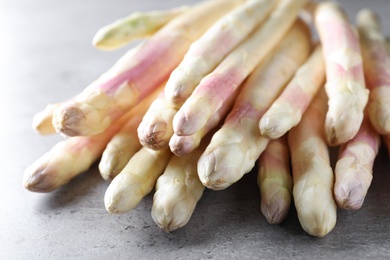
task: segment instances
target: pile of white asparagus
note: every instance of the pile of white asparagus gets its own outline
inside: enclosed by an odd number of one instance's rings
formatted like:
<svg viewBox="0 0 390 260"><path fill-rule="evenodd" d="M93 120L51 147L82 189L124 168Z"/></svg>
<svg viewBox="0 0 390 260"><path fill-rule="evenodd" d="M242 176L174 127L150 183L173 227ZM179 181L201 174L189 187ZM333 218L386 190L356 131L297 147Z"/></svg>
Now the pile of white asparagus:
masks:
<svg viewBox="0 0 390 260"><path fill-rule="evenodd" d="M63 102L49 105L34 117L33 126L41 135L59 133L66 137L25 170L24 186L29 190L36 192L50 192L67 183L73 178L89 169L94 162L100 159L99 168L102 178L110 182L103 199L108 213L119 214L129 212L149 193L155 189L151 214L157 225L168 232L181 228L188 222L205 189L221 190L227 188L253 169L259 159L258 181L261 198L261 211L270 224L280 223L286 217L293 199L301 226L308 234L323 237L335 227L337 207L352 210L360 209L371 182L373 165L381 140L390 147L390 59L378 16L367 8L356 15L356 27L350 22L341 6L331 1L313 2L306 0L206 0L193 6L186 6L173 9L134 13L101 29L92 41L98 49L113 50L139 39L143 39L138 46L130 50L110 69L76 96ZM338 146L340 152L333 170L329 156L329 146Z"/></svg>

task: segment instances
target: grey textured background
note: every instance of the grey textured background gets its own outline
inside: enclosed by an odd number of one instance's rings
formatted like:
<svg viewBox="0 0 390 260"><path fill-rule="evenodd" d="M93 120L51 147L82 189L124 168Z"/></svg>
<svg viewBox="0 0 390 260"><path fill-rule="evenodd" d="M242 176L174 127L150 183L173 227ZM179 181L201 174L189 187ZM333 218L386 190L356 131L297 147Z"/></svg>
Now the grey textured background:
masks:
<svg viewBox="0 0 390 260"><path fill-rule="evenodd" d="M197 2L189 0L144 1L118 0L108 1L98 0L0 0L0 119L0 160L1 164L0 183L0 259L61 259L65 258L94 259L229 259L390 259L390 165L387 152L382 148L375 165L374 179L362 209L355 212L339 210L337 226L329 235L320 239L309 236L301 229L294 208L282 224L274 226L268 225L259 210L259 195L254 172L248 174L238 183L223 191L206 191L187 226L171 234L167 234L155 225L150 215L152 196L147 196L136 209L126 215L116 216L108 214L104 208L103 197L108 184L99 177L96 166L67 185L49 194L37 194L26 191L22 186L22 177L24 169L61 139L59 136L41 137L31 129L31 117L48 103L63 100L76 94L108 68L125 50L113 52L104 52L93 49L90 42L97 29L106 24L135 10L146 10L170 7ZM343 0L343 4L352 18L361 7L369 7L379 12L383 20L385 32L390 36L390 0Z"/></svg>

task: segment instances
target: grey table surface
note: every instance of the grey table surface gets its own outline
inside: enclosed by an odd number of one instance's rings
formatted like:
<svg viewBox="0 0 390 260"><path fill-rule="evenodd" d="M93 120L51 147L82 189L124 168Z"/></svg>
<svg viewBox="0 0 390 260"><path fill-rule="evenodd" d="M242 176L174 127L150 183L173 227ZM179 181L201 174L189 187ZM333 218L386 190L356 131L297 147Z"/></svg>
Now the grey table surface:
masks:
<svg viewBox="0 0 390 260"><path fill-rule="evenodd" d="M390 259L390 165L387 151L382 147L375 164L374 179L362 208L356 212L339 210L337 224L334 230L324 238L315 238L308 235L301 229L294 207L281 225L269 225L260 213L259 204L260 199L255 172L250 173L237 183L223 191L206 190L187 226L173 233L165 233L155 225L150 215L152 195L148 195L134 210L127 214L118 216L107 213L103 203L103 197L108 184L101 179L95 166L63 187L49 194L37 194L26 191L22 186L22 177L24 169L63 138L56 136L41 137L31 129L32 116L50 102L61 101L76 94L108 68L124 53L125 49L109 52L95 50L89 43L98 28L133 11L165 8L197 2L193 0L140 1L120 0L105 1L101 0L0 0L0 86L1 90L0 115L0 160L1 164L0 183L0 259L159 259L368 259ZM342 3L352 18L360 8L369 7L381 15L385 32L390 36L390 0L343 0Z"/></svg>

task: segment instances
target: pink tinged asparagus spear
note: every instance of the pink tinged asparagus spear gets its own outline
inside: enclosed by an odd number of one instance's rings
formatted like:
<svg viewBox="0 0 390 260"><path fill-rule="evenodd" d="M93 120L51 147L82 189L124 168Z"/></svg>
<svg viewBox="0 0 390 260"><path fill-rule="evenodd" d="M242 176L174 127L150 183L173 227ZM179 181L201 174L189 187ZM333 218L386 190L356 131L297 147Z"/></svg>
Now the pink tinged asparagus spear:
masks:
<svg viewBox="0 0 390 260"><path fill-rule="evenodd" d="M53 123L57 131L69 136L80 135L92 135L103 131L114 121L163 82L180 62L187 51L191 43L195 40L220 17L244 0L211 0L202 3L174 19L141 45L137 50L103 76L89 86L72 101L65 104L55 111Z"/></svg>
<svg viewBox="0 0 390 260"><path fill-rule="evenodd" d="M192 44L189 50L184 57L183 61L179 65L172 73L165 88L165 96L175 104L181 105L192 93L203 77L212 71L223 59L227 54L243 40L263 21L276 5L278 1L259 0L248 0L234 9L220 19L200 38Z"/></svg>
<svg viewBox="0 0 390 260"><path fill-rule="evenodd" d="M261 201L261 211L262 213L270 224L279 224L284 220L288 213L291 204L292 190L292 178L290 170L290 156L286 136L276 139L270 141L267 147L261 155L259 159L259 169L257 182L260 189Z"/></svg>
<svg viewBox="0 0 390 260"><path fill-rule="evenodd" d="M299 220L302 227L310 235L322 237L329 233L335 227L337 216L337 207L333 197L333 189L334 177L330 163L329 154L324 131L324 124L327 108L325 91L321 90L309 107L303 116L301 122L295 127L290 130L288 137L292 166L293 176L293 197Z"/></svg>
<svg viewBox="0 0 390 260"><path fill-rule="evenodd" d="M81 136L68 138L58 143L49 151L31 165L25 170L23 182L25 187L30 191L39 192L50 192L69 182L74 177L89 169L94 162L100 157L106 145L114 134L118 131L125 121L125 118L121 119L115 122L104 132L98 135L83 137Z"/></svg>
<svg viewBox="0 0 390 260"><path fill-rule="evenodd" d="M380 143L380 137L371 124L367 115L363 120L361 127L359 131L354 138L341 146L338 160L335 169L335 182L334 193L336 201L339 207L345 209L355 210L359 209L362 205L372 180L373 165L379 149Z"/></svg>
<svg viewBox="0 0 390 260"><path fill-rule="evenodd" d="M158 31L162 27L174 18L189 10L189 7L185 6L166 10L160 10L141 12L135 12L126 17L119 19L112 23L101 28L94 37L92 43L97 49L110 50L116 49L138 39L149 37Z"/></svg>
<svg viewBox="0 0 390 260"><path fill-rule="evenodd" d="M131 158L125 167L112 181L106 191L104 199L105 206L108 212L114 214L123 214L128 212L132 209L137 206L144 196L151 192L158 178L164 171L172 155L169 149L156 151L143 147Z"/></svg>
<svg viewBox="0 0 390 260"><path fill-rule="evenodd" d="M370 91L368 107L368 111L371 122L377 131L381 134L385 135L390 134L390 57L386 49L386 40L381 30L379 18L376 14L369 10L365 9L360 11L357 16L357 24L361 42L365 75L366 83Z"/></svg>
<svg viewBox="0 0 390 260"><path fill-rule="evenodd" d="M137 134L137 128L144 114L152 102L163 88L161 85L159 88L133 108L130 113L129 119L123 127L111 138L103 152L99 165L100 174L106 181L112 180L126 165L130 159L141 147Z"/></svg>
<svg viewBox="0 0 390 260"><path fill-rule="evenodd" d="M74 177L89 169L94 162L100 157L107 144L110 140L132 117L138 113L142 106L146 106L151 103L151 100L156 97L158 90L147 97L133 109L116 121L104 132L95 136L77 137L68 138L58 143L49 151L31 165L25 170L23 183L26 188L32 191L39 192L50 192L67 183Z"/></svg>
<svg viewBox="0 0 390 260"><path fill-rule="evenodd" d="M193 135L203 127L211 116L220 108L225 101L240 85L256 66L282 38L291 27L296 19L298 13L308 0L281 0L277 6L266 21L242 43L235 49L219 64L215 70L203 78L192 94L186 101L173 118L173 126L174 132L178 135Z"/></svg>
<svg viewBox="0 0 390 260"><path fill-rule="evenodd" d="M193 135L189 136L179 136L175 134L172 136L169 142L169 146L172 152L179 156L185 155L191 152L197 148L200 144L203 138L211 131L217 127L226 116L229 112L231 108L238 93L237 89L236 92L231 96L228 99L222 106L209 120L200 130Z"/></svg>
<svg viewBox="0 0 390 260"><path fill-rule="evenodd" d="M303 114L318 91L324 84L325 76L325 68L322 56L322 48L318 45L317 47L306 62L299 68L294 77L289 83L282 93L263 116L259 123L260 130L262 135L274 139L278 138L286 133L293 127L297 125L301 119Z"/></svg>
<svg viewBox="0 0 390 260"><path fill-rule="evenodd" d="M356 31L349 21L346 15L340 6L333 2L327 1L319 3L315 11L315 24L322 43L324 59L326 66L326 77L327 81L325 86L327 94L329 98L329 110L326 116L326 121L325 126L327 141L329 145L338 145L346 142L354 137L358 131L363 118L363 112L368 100L369 91L365 87L362 59L359 41Z"/></svg>
<svg viewBox="0 0 390 260"><path fill-rule="evenodd" d="M205 188L198 178L197 169L197 161L203 151L198 149L182 157L172 156L163 174L158 179L156 185L156 191L153 198L153 204L151 214L153 219L158 226L167 232L171 232L180 228L187 224L196 206L202 195Z"/></svg>
<svg viewBox="0 0 390 260"><path fill-rule="evenodd" d="M260 63L254 71L248 78L243 85L230 113L224 123L221 129L216 132L213 136L210 143L199 160L198 165L198 172L200 179L205 186L212 189L218 190L226 188L240 179L243 175L251 170L262 152L268 144L268 138L263 137L260 133L258 125L261 117L280 93L299 67L307 58L310 52L310 34L307 27L301 22L297 22L279 44L262 63Z"/></svg>
<svg viewBox="0 0 390 260"><path fill-rule="evenodd" d="M222 17L212 26L197 40L192 44L181 62L175 70L171 74L165 88L165 96L160 97L152 106L145 116L138 130L140 140L143 145L152 149L159 149L166 148L173 134L172 121L177 111L182 104L191 94L202 78L214 69L229 52L253 31L274 7L278 1L253 0L249 0Z"/></svg>

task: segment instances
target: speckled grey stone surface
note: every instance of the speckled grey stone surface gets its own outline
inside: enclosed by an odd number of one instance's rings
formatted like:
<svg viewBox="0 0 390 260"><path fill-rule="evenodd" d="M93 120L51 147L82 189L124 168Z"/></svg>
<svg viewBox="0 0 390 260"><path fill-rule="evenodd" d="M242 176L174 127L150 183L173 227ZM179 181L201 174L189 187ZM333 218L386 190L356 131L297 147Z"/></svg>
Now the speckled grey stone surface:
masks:
<svg viewBox="0 0 390 260"><path fill-rule="evenodd" d="M260 213L259 204L260 199L254 172L249 173L240 181L224 191L206 191L187 226L171 234L167 234L155 225L150 215L152 195L147 196L131 213L119 216L109 215L104 208L103 197L108 184L101 179L95 166L60 189L49 194L37 194L26 191L22 186L22 177L24 169L62 138L58 136L42 137L33 132L31 125L31 117L48 103L63 100L74 95L108 68L125 50L113 52L104 52L92 49L90 42L97 29L106 24L135 10L149 10L196 2L195 0L143 1L115 0L111 1L95 0L0 0L0 101L0 160L1 164L0 183L0 259L225 259L390 259L390 165L387 151L382 148L376 162L373 182L362 209L355 212L338 210L338 224L329 235L323 238L315 238L307 235L301 228L293 207L288 217L281 225L270 226ZM379 12L383 19L385 32L390 36L390 0L343 0L342 2L352 17L360 8L368 6Z"/></svg>

